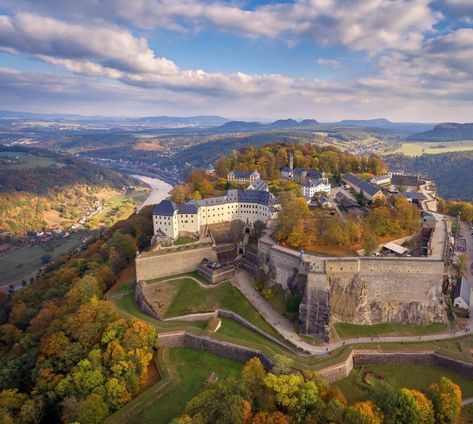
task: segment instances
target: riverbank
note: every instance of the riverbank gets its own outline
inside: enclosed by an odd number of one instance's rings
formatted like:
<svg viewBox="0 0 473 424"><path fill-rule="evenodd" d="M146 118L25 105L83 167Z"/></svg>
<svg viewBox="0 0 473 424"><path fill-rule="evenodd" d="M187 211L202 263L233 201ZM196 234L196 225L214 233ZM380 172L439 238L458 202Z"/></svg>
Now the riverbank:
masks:
<svg viewBox="0 0 473 424"><path fill-rule="evenodd" d="M151 192L144 202L138 207L138 211L142 209L145 206L150 205L154 205L167 198L169 194L173 187L172 185L165 181L157 178L142 175L132 174L132 177L138 179L146 184L151 188Z"/></svg>

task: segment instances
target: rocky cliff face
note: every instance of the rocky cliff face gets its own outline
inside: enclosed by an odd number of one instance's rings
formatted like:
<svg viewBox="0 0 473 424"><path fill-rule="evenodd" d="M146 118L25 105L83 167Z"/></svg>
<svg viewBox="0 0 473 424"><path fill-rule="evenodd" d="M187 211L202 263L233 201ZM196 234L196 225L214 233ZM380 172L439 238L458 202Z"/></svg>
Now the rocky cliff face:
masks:
<svg viewBox="0 0 473 424"><path fill-rule="evenodd" d="M395 294L386 299L372 297L368 284L362 275L357 274L350 279L346 285L343 278L335 276L330 277L331 307L331 315L335 321L367 325L381 323L397 323L421 325L433 322L444 322L445 318L444 306L430 292L422 301L417 300L413 289L412 301L396 300Z"/></svg>

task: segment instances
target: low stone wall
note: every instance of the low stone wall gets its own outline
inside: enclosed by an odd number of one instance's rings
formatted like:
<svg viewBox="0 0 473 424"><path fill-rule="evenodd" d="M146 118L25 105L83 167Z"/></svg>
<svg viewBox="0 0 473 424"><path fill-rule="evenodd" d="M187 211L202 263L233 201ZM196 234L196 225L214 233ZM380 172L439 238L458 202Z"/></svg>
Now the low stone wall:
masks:
<svg viewBox="0 0 473 424"><path fill-rule="evenodd" d="M189 272L196 271L199 267L202 260L205 257L217 262L217 257L215 251L211 245L202 247L190 248L179 251L165 252L166 251L144 252L136 258L136 277L137 281L146 280L150 280L172 276Z"/></svg>
<svg viewBox="0 0 473 424"><path fill-rule="evenodd" d="M210 283L215 284L228 280L234 276L235 272L235 265L229 265L224 267L213 269L201 264L198 269L198 275L210 282Z"/></svg>
<svg viewBox="0 0 473 424"><path fill-rule="evenodd" d="M349 376L354 367L354 362L353 358L354 354L353 350L349 355L346 360L336 364L318 370L319 375L323 377L325 381L329 384L343 379Z"/></svg>
<svg viewBox="0 0 473 424"><path fill-rule="evenodd" d="M137 281L137 283L135 287L135 300L141 311L148 315L149 315L159 320L161 318L157 313L147 301L145 296L143 292L143 284L147 283L143 281Z"/></svg>
<svg viewBox="0 0 473 424"><path fill-rule="evenodd" d="M436 353L432 351L402 352L384 352L353 349L345 360L333 365L316 370L329 384L348 377L355 366L369 365L406 364L436 365L457 373L473 378L473 364ZM254 357L258 357L267 371L274 367L275 361L262 352L258 350L241 346L231 343L210 338L205 336L189 333L185 331L159 334L159 345L165 347L187 347L202 350L241 362L245 362Z"/></svg>
<svg viewBox="0 0 473 424"><path fill-rule="evenodd" d="M274 366L275 362L259 350L241 346L227 342L213 339L205 336L197 335L183 331L179 332L167 333L158 334L159 345L165 347L186 347L201 350L244 363L254 357L259 358L266 370L270 370Z"/></svg>
<svg viewBox="0 0 473 424"><path fill-rule="evenodd" d="M350 353L346 360L334 365L318 370L319 373L329 384L345 378L349 376L354 367L366 365L381 365L394 364L399 365L412 364L438 366L468 377L473 378L473 363L466 362L461 360L439 354L433 351L401 352L384 352L364 350L355 350Z"/></svg>

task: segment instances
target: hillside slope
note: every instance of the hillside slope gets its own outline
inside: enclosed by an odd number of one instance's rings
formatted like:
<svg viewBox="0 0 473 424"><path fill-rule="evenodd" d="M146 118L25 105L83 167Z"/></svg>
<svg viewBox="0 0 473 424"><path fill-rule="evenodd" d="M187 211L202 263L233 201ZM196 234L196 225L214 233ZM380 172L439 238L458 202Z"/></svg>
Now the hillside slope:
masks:
<svg viewBox="0 0 473 424"><path fill-rule="evenodd" d="M433 180L437 183L440 195L445 198L469 201L473 201L473 152L456 152L452 153L434 154L426 154L416 157L409 157L402 155L395 155L387 156L385 159L391 169L400 169L408 172L419 173Z"/></svg>
<svg viewBox="0 0 473 424"><path fill-rule="evenodd" d="M87 209L103 198L105 192L114 192L134 183L132 179L120 175L112 171L69 157L38 149L0 147L0 232L38 231L44 227L48 227L48 217L58 223L67 221L72 223Z"/></svg>
<svg viewBox="0 0 473 424"><path fill-rule="evenodd" d="M413 141L441 141L443 142L465 140L473 140L473 123L467 123L463 124L455 123L443 123L438 125L437 125L431 130L412 135L406 138L406 140Z"/></svg>

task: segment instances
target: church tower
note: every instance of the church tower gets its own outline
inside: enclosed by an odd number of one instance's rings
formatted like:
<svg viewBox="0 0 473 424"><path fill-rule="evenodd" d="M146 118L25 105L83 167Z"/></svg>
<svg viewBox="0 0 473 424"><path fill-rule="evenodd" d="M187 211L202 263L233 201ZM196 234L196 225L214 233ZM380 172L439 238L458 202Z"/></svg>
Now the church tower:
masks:
<svg viewBox="0 0 473 424"><path fill-rule="evenodd" d="M292 153L289 153L289 167L292 171L294 168L294 158Z"/></svg>

